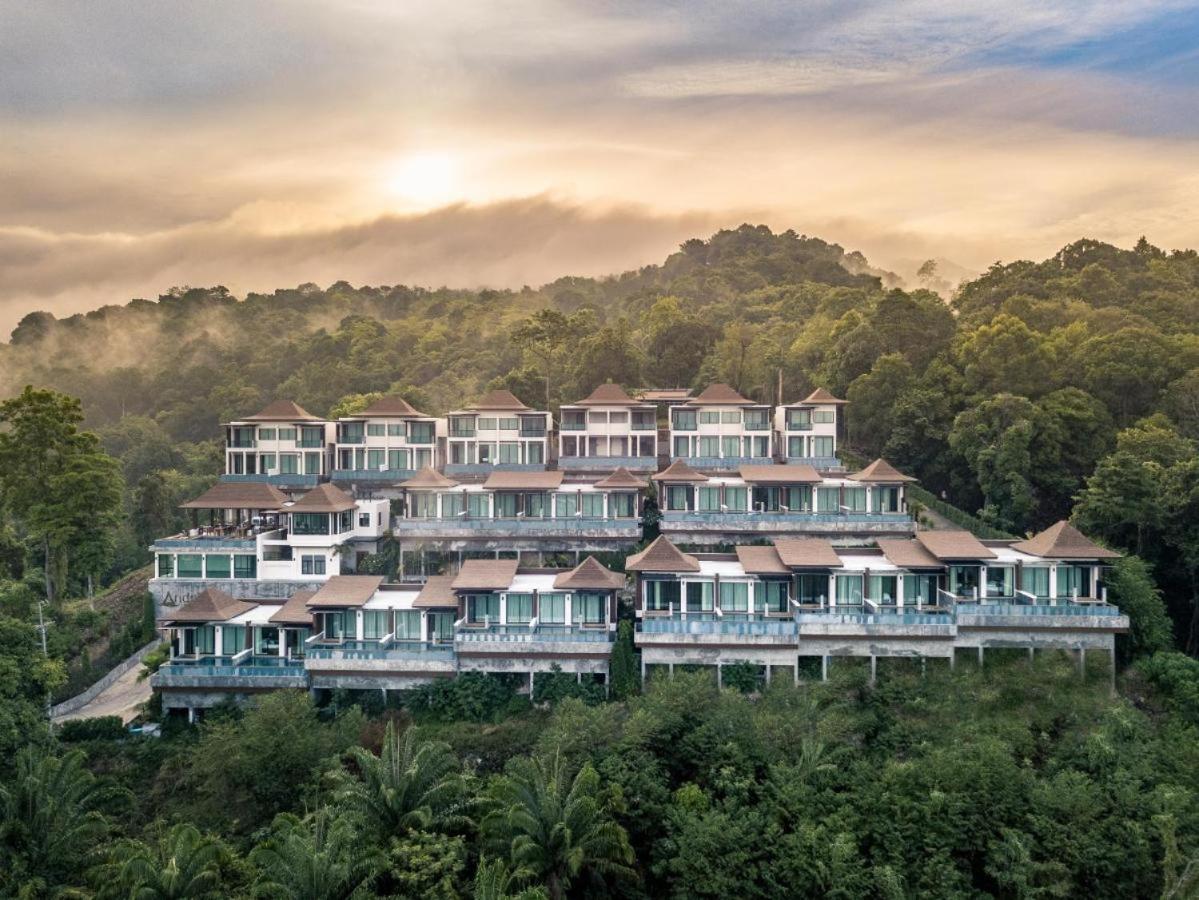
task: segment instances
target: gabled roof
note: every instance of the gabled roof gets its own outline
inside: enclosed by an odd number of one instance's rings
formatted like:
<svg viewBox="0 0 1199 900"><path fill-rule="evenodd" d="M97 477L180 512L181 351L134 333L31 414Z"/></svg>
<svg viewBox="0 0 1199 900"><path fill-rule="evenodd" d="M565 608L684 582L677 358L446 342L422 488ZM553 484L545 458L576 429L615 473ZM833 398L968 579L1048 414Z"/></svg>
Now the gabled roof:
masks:
<svg viewBox="0 0 1199 900"><path fill-rule="evenodd" d="M738 559L744 571L748 574L776 574L785 575L790 574L790 569L783 563L774 547L768 546L744 545L735 548Z"/></svg>
<svg viewBox="0 0 1199 900"><path fill-rule="evenodd" d="M223 622L256 608L257 603L236 599L226 592L211 587L205 589L174 611L164 610L162 621L173 623L196 623Z"/></svg>
<svg viewBox="0 0 1199 900"><path fill-rule="evenodd" d="M648 482L635 476L625 467L618 467L613 473L594 483L593 487L600 490L627 489L644 489Z"/></svg>
<svg viewBox="0 0 1199 900"><path fill-rule="evenodd" d="M701 482L710 480L707 476L697 471L681 459L675 459L666 469L651 476L653 481Z"/></svg>
<svg viewBox="0 0 1199 900"><path fill-rule="evenodd" d="M970 532L962 530L933 530L916 532L916 538L937 560L975 560L995 558L996 554L985 546Z"/></svg>
<svg viewBox="0 0 1199 900"><path fill-rule="evenodd" d="M383 576L369 575L333 575L306 601L309 608L323 607L356 608L363 606L374 594L383 582Z"/></svg>
<svg viewBox="0 0 1199 900"><path fill-rule="evenodd" d="M879 539L876 544L882 552L885 559L899 568L910 569L941 568L944 564L920 542L908 539Z"/></svg>
<svg viewBox="0 0 1199 900"><path fill-rule="evenodd" d="M282 606L282 607L270 616L269 621L276 624L285 625L312 625L312 615L307 606L309 600L317 593L311 590L301 590L295 592Z"/></svg>
<svg viewBox="0 0 1199 900"><path fill-rule="evenodd" d="M699 406L710 405L756 405L754 402L744 397L726 383L716 383L708 386L697 396L687 401L687 405Z"/></svg>
<svg viewBox="0 0 1199 900"><path fill-rule="evenodd" d="M219 482L197 498L180 504L180 508L196 509L278 510L288 497L275 486L263 482L247 481L245 482Z"/></svg>
<svg viewBox="0 0 1199 900"><path fill-rule="evenodd" d="M625 578L623 574L611 571L598 562L593 556L589 556L573 569L561 573L556 576L553 583L554 589L573 590L618 590L624 586Z"/></svg>
<svg viewBox="0 0 1199 900"><path fill-rule="evenodd" d="M1043 558L1066 559L1104 559L1119 558L1120 554L1097 545L1067 521L1061 520L1029 539L1013 543L1012 548L1025 553Z"/></svg>
<svg viewBox="0 0 1199 900"><path fill-rule="evenodd" d="M492 471L483 484L483 488L487 490L514 490L547 491L556 490L561 486L565 473L559 470L553 471Z"/></svg>
<svg viewBox="0 0 1199 900"><path fill-rule="evenodd" d="M468 407L468 409L475 410L489 411L493 410L500 411L522 411L530 409L509 391L500 389L492 391L483 396L480 400Z"/></svg>
<svg viewBox="0 0 1199 900"><path fill-rule="evenodd" d="M747 465L739 466L739 473L744 480L749 483L778 484L820 484L823 480L814 467L806 464L771 465Z"/></svg>
<svg viewBox="0 0 1199 900"><path fill-rule="evenodd" d="M486 590L501 590L509 587L515 577L518 566L518 559L468 559L463 561L460 571L451 584L454 591Z"/></svg>
<svg viewBox="0 0 1199 900"><path fill-rule="evenodd" d="M595 388L589 396L573 405L582 406L629 406L639 404L618 384L609 382L602 384Z"/></svg>
<svg viewBox="0 0 1199 900"><path fill-rule="evenodd" d="M322 483L311 489L292 505L283 510L288 513L329 513L340 512L356 508L356 503L350 495L331 483Z"/></svg>
<svg viewBox="0 0 1199 900"><path fill-rule="evenodd" d="M399 483L398 487L408 489L444 489L456 486L458 482L451 479L438 472L430 466L426 466L411 478Z"/></svg>
<svg viewBox="0 0 1199 900"><path fill-rule="evenodd" d="M812 393L801 402L807 404L819 405L836 404L845 404L849 401L837 398L824 388L816 388Z"/></svg>
<svg viewBox="0 0 1199 900"><path fill-rule="evenodd" d="M424 585L413 602L413 608L433 608L456 607L458 601L451 587L456 575L436 575L428 577Z"/></svg>
<svg viewBox="0 0 1199 900"><path fill-rule="evenodd" d="M774 546L781 561L790 568L837 568L842 565L842 561L829 541L821 538L776 539Z"/></svg>
<svg viewBox="0 0 1199 900"><path fill-rule="evenodd" d="M321 421L318 417L311 414L294 402L289 400L277 400L270 403L256 414L236 421L257 422L268 422L277 421L281 422L298 421Z"/></svg>
<svg viewBox="0 0 1199 900"><path fill-rule="evenodd" d="M413 407L403 398L397 395L388 395L376 400L356 415L360 417L372 416L383 417L428 417L420 412Z"/></svg>
<svg viewBox="0 0 1199 900"><path fill-rule="evenodd" d="M892 483L907 482L913 482L917 480L900 472L884 459L878 458L860 471L847 477L852 480L862 482Z"/></svg>
<svg viewBox="0 0 1199 900"><path fill-rule="evenodd" d="M642 551L628 557L626 561L626 571L639 572L700 572L699 561L693 556L683 553L669 541L665 535L661 535Z"/></svg>

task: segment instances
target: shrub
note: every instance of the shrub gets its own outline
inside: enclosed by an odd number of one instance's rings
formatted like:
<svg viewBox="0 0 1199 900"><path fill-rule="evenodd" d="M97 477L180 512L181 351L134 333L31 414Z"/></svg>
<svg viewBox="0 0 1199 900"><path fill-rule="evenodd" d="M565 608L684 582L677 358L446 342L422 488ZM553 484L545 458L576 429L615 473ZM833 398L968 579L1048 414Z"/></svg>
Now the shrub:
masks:
<svg viewBox="0 0 1199 900"><path fill-rule="evenodd" d="M63 742L76 742L92 740L112 740L124 738L127 734L120 716L102 716L93 718L69 720L65 722L59 727L58 736Z"/></svg>

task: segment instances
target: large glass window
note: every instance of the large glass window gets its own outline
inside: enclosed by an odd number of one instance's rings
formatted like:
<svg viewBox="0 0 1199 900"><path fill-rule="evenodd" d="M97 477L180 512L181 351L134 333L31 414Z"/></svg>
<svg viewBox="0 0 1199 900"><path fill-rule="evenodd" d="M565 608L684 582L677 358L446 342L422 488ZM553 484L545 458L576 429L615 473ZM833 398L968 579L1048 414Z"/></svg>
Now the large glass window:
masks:
<svg viewBox="0 0 1199 900"><path fill-rule="evenodd" d="M673 442L673 455L676 457L691 457L691 452L690 445L691 438L684 436L675 436Z"/></svg>
<svg viewBox="0 0 1199 900"><path fill-rule="evenodd" d="M386 460L385 454L385 450L381 448L369 448L367 455L367 466L369 470L377 471L383 468Z"/></svg>
<svg viewBox="0 0 1199 900"><path fill-rule="evenodd" d="M979 565L949 565L948 570L948 576L949 592L960 597L974 598L978 595L979 581Z"/></svg>
<svg viewBox="0 0 1199 900"><path fill-rule="evenodd" d="M708 581L688 582L686 586L686 608L688 612L705 612L713 610L714 582Z"/></svg>
<svg viewBox="0 0 1199 900"><path fill-rule="evenodd" d="M720 582L720 609L726 613L744 613L749 611L749 584L740 582Z"/></svg>
<svg viewBox="0 0 1199 900"><path fill-rule="evenodd" d="M340 443L359 444L363 442L364 430L364 423L360 422L352 422L350 423L342 423L339 427L341 434Z"/></svg>
<svg viewBox="0 0 1199 900"><path fill-rule="evenodd" d="M812 418L810 409L792 409L787 411L787 429L793 431L805 430L810 430Z"/></svg>
<svg viewBox="0 0 1199 900"><path fill-rule="evenodd" d="M181 554L177 556L177 570L179 578L203 578L203 573L202 569L203 561L203 556L196 554Z"/></svg>
<svg viewBox="0 0 1199 900"><path fill-rule="evenodd" d="M742 420L742 415L740 410L721 411L721 422L725 424L739 424ZM749 414L747 414L746 419L747 425L749 421Z"/></svg>
<svg viewBox="0 0 1199 900"><path fill-rule="evenodd" d="M1010 566L990 566L986 566L986 592L988 597L1009 598L1014 596L1014 568Z"/></svg>
<svg viewBox="0 0 1199 900"><path fill-rule="evenodd" d="M385 610L365 610L363 614L364 638L370 640L378 640L390 633L389 628L390 611Z"/></svg>
<svg viewBox="0 0 1199 900"><path fill-rule="evenodd" d="M586 493L581 495L580 494L582 514L584 518L604 518L604 497L602 493Z"/></svg>
<svg viewBox="0 0 1199 900"><path fill-rule="evenodd" d="M817 513L835 513L839 512L840 506L840 488L833 486L821 486L816 488L817 502Z"/></svg>
<svg viewBox="0 0 1199 900"><path fill-rule="evenodd" d="M895 575L872 575L870 576L869 593L869 599L885 605L894 605L897 601L897 580Z"/></svg>
<svg viewBox="0 0 1199 900"><path fill-rule="evenodd" d="M828 599L829 579L827 575L807 573L798 575L796 579L797 587L796 601L802 605L815 606L822 606L826 604Z"/></svg>
<svg viewBox="0 0 1199 900"><path fill-rule="evenodd" d="M299 454L291 453L281 453L279 456L279 466L280 474L288 475L295 474L299 474L299 466L300 458Z"/></svg>
<svg viewBox="0 0 1199 900"><path fill-rule="evenodd" d="M698 449L697 454L699 457L708 458L717 457L719 453L720 439L715 436L701 436L698 440Z"/></svg>
<svg viewBox="0 0 1199 900"><path fill-rule="evenodd" d="M498 463L503 464L519 464L521 461L520 448L520 442L500 442L499 447Z"/></svg>
<svg viewBox="0 0 1199 900"><path fill-rule="evenodd" d="M446 493L441 495L441 513L443 518L451 519L460 517L464 509L464 498L462 494L458 493Z"/></svg>
<svg viewBox="0 0 1199 900"><path fill-rule="evenodd" d="M394 471L409 470L408 460L409 454L407 450L399 449L391 449L387 451L387 468Z"/></svg>
<svg viewBox="0 0 1199 900"><path fill-rule="evenodd" d="M1048 567L1041 566L1039 567L1024 567L1021 572L1021 589L1039 598L1049 598L1049 571Z"/></svg>
<svg viewBox="0 0 1199 900"><path fill-rule="evenodd" d="M595 625L602 624L605 620L605 607L606 595L599 593L587 592L575 594L572 601L572 611L574 622L578 624Z"/></svg>
<svg viewBox="0 0 1199 900"><path fill-rule="evenodd" d="M246 647L246 627L225 625L222 629L222 655L233 656L243 651Z"/></svg>
<svg viewBox="0 0 1199 900"><path fill-rule="evenodd" d="M512 518L516 516L518 509L518 494L510 492L499 492L494 495L495 514L497 518Z"/></svg>
<svg viewBox="0 0 1199 900"><path fill-rule="evenodd" d="M1083 597L1088 597L1090 593L1090 566L1059 565L1057 569L1057 578L1056 585L1058 598Z"/></svg>
<svg viewBox="0 0 1199 900"><path fill-rule="evenodd" d="M210 579L227 579L231 577L231 559L229 555L206 555L205 559L206 577Z"/></svg>
<svg viewBox="0 0 1199 900"><path fill-rule="evenodd" d="M305 474L312 475L321 475L321 462L322 454L318 452L305 452L304 456Z"/></svg>
<svg viewBox="0 0 1199 900"><path fill-rule="evenodd" d="M255 653L258 655L277 656L279 652L279 629L275 627L256 627L255 632Z"/></svg>
<svg viewBox="0 0 1199 900"><path fill-rule="evenodd" d="M717 410L701 410L698 414L698 420L699 424L719 424L720 420L720 412Z"/></svg>
<svg viewBox="0 0 1199 900"><path fill-rule="evenodd" d="M276 430L273 428L264 428L266 427L258 429L259 439L265 441L274 441L276 438Z"/></svg>
<svg viewBox="0 0 1199 900"><path fill-rule="evenodd" d="M745 411L744 416L744 422L746 430L762 430L768 427L768 417L769 411L765 409L750 409Z"/></svg>
<svg viewBox="0 0 1199 900"><path fill-rule="evenodd" d="M252 579L256 577L256 556L252 554L238 554L233 556L234 568L234 577L241 579Z"/></svg>
<svg viewBox="0 0 1199 900"><path fill-rule="evenodd" d="M615 518L634 518L636 515L636 495L631 492L615 492L609 494L611 509Z"/></svg>
<svg viewBox="0 0 1199 900"><path fill-rule="evenodd" d="M666 489L666 509L672 511L679 511L689 509L691 500L692 488L688 485L668 485Z"/></svg>
<svg viewBox="0 0 1199 900"><path fill-rule="evenodd" d="M294 443L296 441L297 431L296 427L282 427L278 429L278 440L282 442L290 442Z"/></svg>
<svg viewBox="0 0 1199 900"><path fill-rule="evenodd" d="M740 486L726 486L724 494L724 505L732 512L744 512L748 510L748 491L746 487Z"/></svg>
<svg viewBox="0 0 1199 900"><path fill-rule="evenodd" d="M157 573L158 577L172 577L174 572L174 559L171 555L165 554L159 554L157 557Z"/></svg>
<svg viewBox="0 0 1199 900"><path fill-rule="evenodd" d="M819 458L829 458L834 456L834 438L830 436L815 436L811 439L812 449L812 456Z"/></svg>
<svg viewBox="0 0 1199 900"><path fill-rule="evenodd" d="M722 456L725 458L735 458L741 456L741 441L739 437L735 436L726 436L722 438Z"/></svg>
<svg viewBox="0 0 1199 900"><path fill-rule="evenodd" d="M298 535L320 535L329 534L329 515L325 513L291 513L291 532Z"/></svg>
<svg viewBox="0 0 1199 900"><path fill-rule="evenodd" d="M386 425L383 423L369 423L367 426L367 432L368 436L382 437L386 435Z"/></svg>
<svg viewBox="0 0 1199 900"><path fill-rule="evenodd" d="M421 629L421 614L419 610L397 610L395 614L395 637L396 641L403 640L417 641L422 640Z"/></svg>
<svg viewBox="0 0 1199 900"><path fill-rule="evenodd" d="M786 500L787 512L806 512L811 510L812 502L812 489L809 485L787 487L784 494Z"/></svg>
<svg viewBox="0 0 1199 900"><path fill-rule="evenodd" d="M876 485L873 489L874 511L880 513L896 513L900 511L899 498L899 488L895 486L886 486Z"/></svg>
<svg viewBox="0 0 1199 900"><path fill-rule="evenodd" d="M805 437L792 436L788 438L787 447L787 454L789 458L806 458L805 445Z"/></svg>
<svg viewBox="0 0 1199 900"><path fill-rule="evenodd" d="M544 593L539 596L538 607L538 618L540 623L547 624L566 624L566 593Z"/></svg>
<svg viewBox="0 0 1199 900"><path fill-rule="evenodd" d="M259 457L259 470L263 473L268 473L276 470L276 454L272 453L262 453Z"/></svg>
<svg viewBox="0 0 1199 900"><path fill-rule="evenodd" d="M449 612L430 612L428 618L432 639L439 642L452 640L453 634L454 614Z"/></svg>
<svg viewBox="0 0 1199 900"><path fill-rule="evenodd" d="M494 593L467 594L465 602L467 622L471 624L483 624L487 622L491 624L496 624L500 622L499 595Z"/></svg>
<svg viewBox="0 0 1199 900"><path fill-rule="evenodd" d="M567 518L576 516L579 508L578 499L578 494L574 493L559 493L555 495L555 515L559 518Z"/></svg>
<svg viewBox="0 0 1199 900"><path fill-rule="evenodd" d="M437 504L438 494L431 492L420 491L408 493L408 505L411 518L437 518Z"/></svg>
<svg viewBox="0 0 1199 900"><path fill-rule="evenodd" d="M322 555L301 555L301 573L304 575L322 575L326 574L326 558Z"/></svg>
<svg viewBox="0 0 1199 900"><path fill-rule="evenodd" d="M532 620L533 598L531 593L508 593L506 603L508 624L527 624Z"/></svg>
<svg viewBox="0 0 1199 900"><path fill-rule="evenodd" d="M300 436L300 446L307 448L322 447L324 444L324 428L320 426L305 426L301 429Z"/></svg>
<svg viewBox="0 0 1199 900"><path fill-rule="evenodd" d="M867 508L866 503L866 487L852 487L846 486L843 491L843 504L849 512L860 513L865 512Z"/></svg>
<svg viewBox="0 0 1199 900"><path fill-rule="evenodd" d="M480 431L495 431L497 426L497 419L493 417L480 417L477 421L477 426Z"/></svg>
<svg viewBox="0 0 1199 900"><path fill-rule="evenodd" d="M526 442L526 463L531 465L538 464L542 464L545 462L544 453L545 448L543 443L539 442Z"/></svg>
<svg viewBox="0 0 1199 900"><path fill-rule="evenodd" d="M835 422L835 413L830 410L815 410L812 415L812 421L818 424L830 424Z"/></svg>
<svg viewBox="0 0 1199 900"><path fill-rule="evenodd" d="M835 579L836 593L836 603L840 606L862 606L863 593L863 579L861 575L837 575Z"/></svg>
<svg viewBox="0 0 1199 900"><path fill-rule="evenodd" d="M489 518L491 515L491 509L490 498L488 494L479 492L467 493L467 502L468 516L475 518Z"/></svg>
<svg viewBox="0 0 1199 900"><path fill-rule="evenodd" d="M904 577L904 600L906 605L937 605L938 596L937 591L937 576L929 574L909 574Z"/></svg>
<svg viewBox="0 0 1199 900"><path fill-rule="evenodd" d="M697 510L707 512L719 512L721 508L720 488L717 486L700 486L697 490L698 503Z"/></svg>
<svg viewBox="0 0 1199 900"><path fill-rule="evenodd" d="M534 493L528 493L524 495L524 511L526 516L532 518L548 518L550 514L550 497L549 493L538 492Z"/></svg>
<svg viewBox="0 0 1199 900"><path fill-rule="evenodd" d="M696 431L697 423L696 411L691 410L676 409L672 411L673 417L673 426L674 430L683 431Z"/></svg>
<svg viewBox="0 0 1199 900"><path fill-rule="evenodd" d="M197 655L212 655L215 651L215 627L211 625L205 625L194 628L194 635L195 651Z"/></svg>
<svg viewBox="0 0 1199 900"><path fill-rule="evenodd" d="M388 423L386 429L387 435L393 437L401 437L405 435L404 426L402 423Z"/></svg>
<svg viewBox="0 0 1199 900"><path fill-rule="evenodd" d="M758 602L763 612L770 613L786 613L788 609L788 581L772 579L759 581L757 588Z"/></svg>
<svg viewBox="0 0 1199 900"><path fill-rule="evenodd" d="M408 442L415 444L428 444L433 443L435 423L422 421L418 422L409 422L408 433Z"/></svg>
<svg viewBox="0 0 1199 900"><path fill-rule="evenodd" d="M667 611L679 608L681 593L681 583L677 581L647 580L644 582L645 600L645 609L651 611Z"/></svg>

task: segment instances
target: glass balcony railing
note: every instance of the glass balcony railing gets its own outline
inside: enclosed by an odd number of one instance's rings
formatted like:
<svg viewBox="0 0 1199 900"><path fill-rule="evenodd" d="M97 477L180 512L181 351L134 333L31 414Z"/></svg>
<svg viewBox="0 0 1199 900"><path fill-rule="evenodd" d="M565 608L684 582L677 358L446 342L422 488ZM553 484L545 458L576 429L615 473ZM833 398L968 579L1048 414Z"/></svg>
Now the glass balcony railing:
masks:
<svg viewBox="0 0 1199 900"><path fill-rule="evenodd" d="M159 668L158 672L168 676L172 675L212 677L304 677L304 668L302 660L290 657L281 657L275 655L249 656L236 661L234 656L175 657Z"/></svg>
<svg viewBox="0 0 1199 900"><path fill-rule="evenodd" d="M479 626L463 625L455 630L455 641L466 643L495 642L524 644L543 641L554 642L611 643L615 635L603 625L593 626L545 625L539 624L532 629L528 624L518 625L487 625Z"/></svg>
<svg viewBox="0 0 1199 900"><path fill-rule="evenodd" d="M587 423L582 420L577 421L564 420L560 422L559 427L561 431L586 431Z"/></svg>
<svg viewBox="0 0 1199 900"><path fill-rule="evenodd" d="M644 634L722 635L752 637L794 637L798 632L796 620L792 615L765 616L761 614L729 613L718 615L713 612L703 613L688 613L685 617L679 614L671 616L655 616L650 612L638 625L637 630Z"/></svg>
<svg viewBox="0 0 1199 900"><path fill-rule="evenodd" d="M396 641L367 640L361 641L350 640L339 642L326 641L315 643L308 651L309 660L358 659L425 659L451 661L454 653L452 644L448 642Z"/></svg>

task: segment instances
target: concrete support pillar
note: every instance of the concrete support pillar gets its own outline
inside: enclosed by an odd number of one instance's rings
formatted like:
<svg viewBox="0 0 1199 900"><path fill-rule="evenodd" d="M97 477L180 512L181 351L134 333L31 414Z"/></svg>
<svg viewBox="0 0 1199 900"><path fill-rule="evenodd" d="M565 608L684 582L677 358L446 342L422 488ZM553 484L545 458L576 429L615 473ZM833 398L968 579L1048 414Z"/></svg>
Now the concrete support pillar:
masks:
<svg viewBox="0 0 1199 900"><path fill-rule="evenodd" d="M871 654L870 659L870 684L873 685L876 683L877 675L877 657Z"/></svg>
<svg viewBox="0 0 1199 900"><path fill-rule="evenodd" d="M1086 674L1086 650L1084 646L1078 650L1077 658L1078 662L1078 670L1080 678L1085 678Z"/></svg>
<svg viewBox="0 0 1199 900"><path fill-rule="evenodd" d="M643 654L641 661L641 678L642 686L644 687L646 679L646 664L645 659Z"/></svg>
<svg viewBox="0 0 1199 900"><path fill-rule="evenodd" d="M578 671L576 680L578 684L582 684L582 673Z"/></svg>
<svg viewBox="0 0 1199 900"><path fill-rule="evenodd" d="M534 690L534 685L535 673L531 671L529 673L529 686L530 698L534 697L533 696Z"/></svg>
<svg viewBox="0 0 1199 900"><path fill-rule="evenodd" d="M723 688L722 671L722 666L719 662L716 667L717 680L717 684L718 688Z"/></svg>
<svg viewBox="0 0 1199 900"><path fill-rule="evenodd" d="M673 679L674 673L674 664L669 662L668 667L668 672L671 679Z"/></svg>
<svg viewBox="0 0 1199 900"><path fill-rule="evenodd" d="M1035 661L1035 648L1031 646L1028 649L1028 654L1030 665Z"/></svg>
<svg viewBox="0 0 1199 900"><path fill-rule="evenodd" d="M956 655L956 650L951 650L951 653L949 657L949 666L951 672L955 669Z"/></svg>
<svg viewBox="0 0 1199 900"><path fill-rule="evenodd" d="M196 719L196 711L194 707L187 707L187 718L189 724L194 724Z"/></svg>
<svg viewBox="0 0 1199 900"><path fill-rule="evenodd" d="M797 658L793 668L794 672L794 683L797 687L800 682L800 666L798 658Z"/></svg>
<svg viewBox="0 0 1199 900"><path fill-rule="evenodd" d="M981 670L984 664L984 648L980 645L977 650L978 658L978 665Z"/></svg>
<svg viewBox="0 0 1199 900"><path fill-rule="evenodd" d="M821 678L823 682L827 682L828 678L829 660L827 655L822 655L821 660Z"/></svg>
<svg viewBox="0 0 1199 900"><path fill-rule="evenodd" d="M921 656L920 660L921 674L923 678L926 675L927 663L927 657Z"/></svg>
<svg viewBox="0 0 1199 900"><path fill-rule="evenodd" d="M1114 645L1109 651L1109 687L1110 695L1114 698L1116 695L1116 659Z"/></svg>

